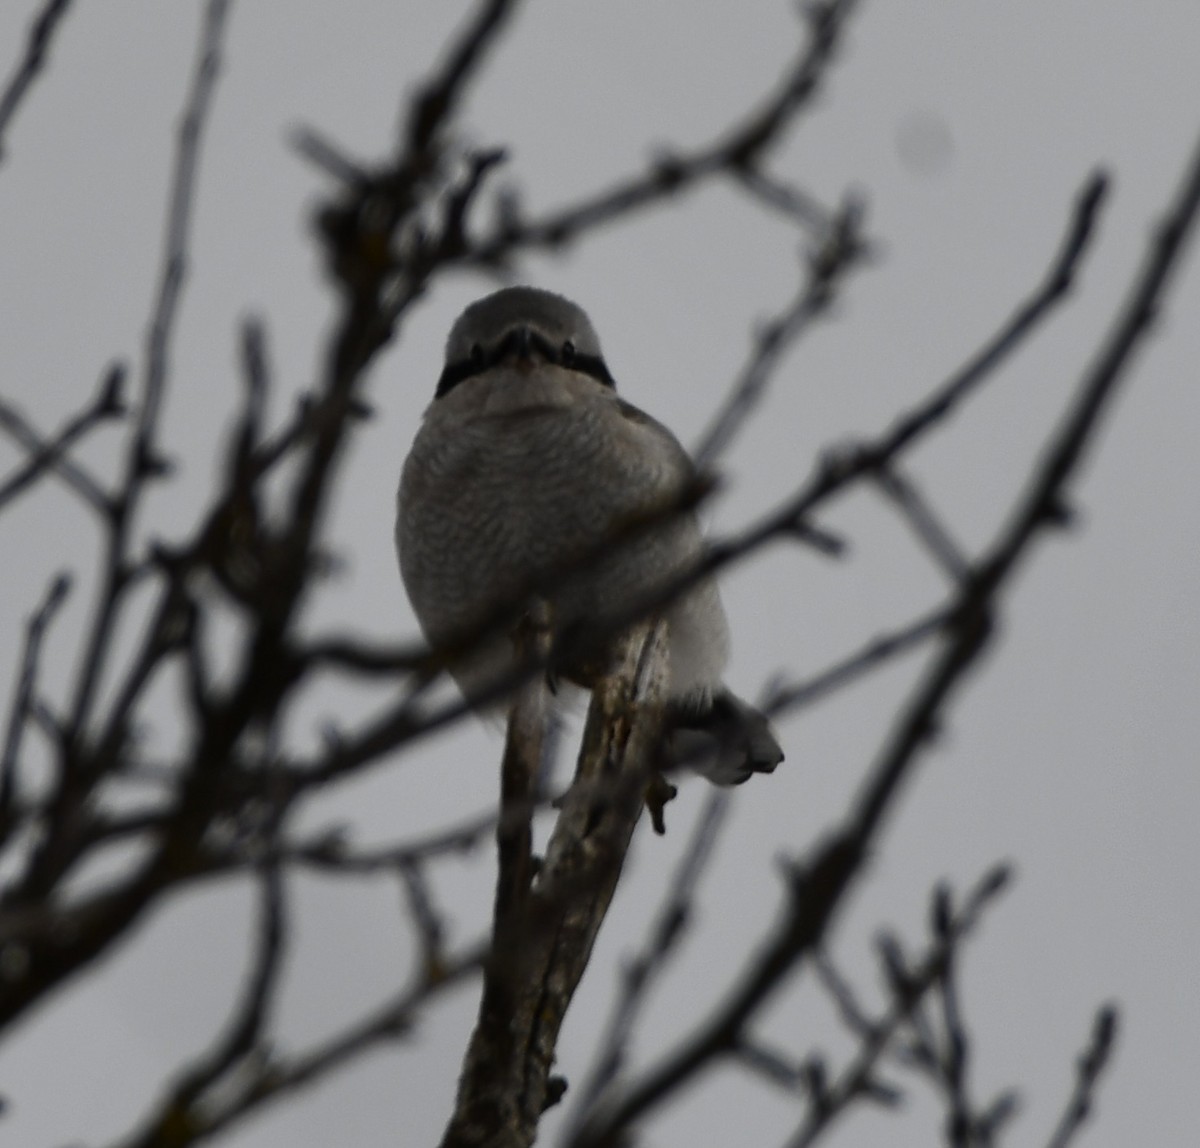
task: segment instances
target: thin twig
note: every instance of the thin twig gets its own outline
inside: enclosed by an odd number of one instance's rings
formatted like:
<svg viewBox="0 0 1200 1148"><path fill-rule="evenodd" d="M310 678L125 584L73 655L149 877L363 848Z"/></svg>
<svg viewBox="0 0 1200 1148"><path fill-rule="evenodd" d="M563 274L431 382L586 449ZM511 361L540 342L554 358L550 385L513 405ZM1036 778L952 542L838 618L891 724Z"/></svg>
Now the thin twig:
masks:
<svg viewBox="0 0 1200 1148"><path fill-rule="evenodd" d="M893 998L886 1014L857 1033L860 1043L854 1059L823 1091L820 1102L811 1105L804 1121L787 1143L787 1148L810 1148L838 1115L844 1114L851 1103L862 1095L878 1100L880 1094L873 1085L878 1064L899 1031L925 996L942 982L947 965L959 951L962 942L977 927L983 913L1008 883L1008 867L1000 866L986 874L968 894L961 910L946 922L946 928L933 938L933 943L923 959L906 972L901 983L892 985Z"/></svg>
<svg viewBox="0 0 1200 1148"><path fill-rule="evenodd" d="M434 148L436 139L443 127L453 116L458 104L464 97L468 84L479 72L485 53L491 49L517 5L514 0L483 0L461 35L454 43L446 61L418 91L410 102L403 150L414 156L422 155Z"/></svg>
<svg viewBox="0 0 1200 1148"><path fill-rule="evenodd" d="M539 219L523 221L511 213L497 224L493 234L483 237L466 256L467 264L488 268L501 264L512 250L557 249L580 234L663 201L713 177L755 167L780 138L797 115L813 101L826 78L857 0L823 0L803 6L801 13L808 23L809 39L797 58L788 65L773 91L756 111L719 135L713 142L687 153L660 154L652 163L650 171L629 176L582 202Z"/></svg>
<svg viewBox="0 0 1200 1148"><path fill-rule="evenodd" d="M266 329L262 321L249 316L242 323L240 348L245 395L239 422L232 436L233 450L233 471L236 481L249 482L252 477L253 459L259 448L271 385L271 372L268 357Z"/></svg>
<svg viewBox="0 0 1200 1148"><path fill-rule="evenodd" d="M211 1096L199 1111L187 1112L163 1106L159 1122L113 1144L113 1148L177 1148L208 1139L287 1096L344 1067L382 1044L402 1039L412 1030L419 1008L478 970L483 958L483 948L475 947L446 961L436 979L421 978L374 1011L313 1048L290 1057L274 1056L264 1049L264 1055L249 1064L243 1078L228 1082L228 1093Z"/></svg>
<svg viewBox="0 0 1200 1148"><path fill-rule="evenodd" d="M78 738L86 725L111 640L126 585L129 540L135 512L147 481L162 474L165 466L158 454L157 428L168 381L170 348L188 264L188 247L200 152L221 62L221 46L231 0L208 0L204 12L198 58L179 129L174 161L162 269L147 340L143 380L133 430L116 499L111 509L99 600L85 650L71 708L72 734Z"/></svg>
<svg viewBox="0 0 1200 1148"><path fill-rule="evenodd" d="M740 373L725 402L713 418L693 453L696 466L701 472L709 469L759 402L783 358L813 321L827 312L840 281L869 249L862 232L862 207L853 199L847 201L832 220L828 233L808 261L806 277L795 299L758 332L750 358Z"/></svg>
<svg viewBox="0 0 1200 1148"><path fill-rule="evenodd" d="M312 639L298 653L304 664L316 668L330 668L367 677L378 677L428 670L433 659L428 646L412 642L401 645L379 646L360 638L331 637Z"/></svg>
<svg viewBox="0 0 1200 1148"><path fill-rule="evenodd" d="M202 1062L184 1076L166 1107L168 1113L191 1110L210 1088L259 1047L267 1030L281 975L286 946L287 924L282 873L274 856L268 850L260 867L261 897L256 955L242 997L228 1030Z"/></svg>
<svg viewBox="0 0 1200 1148"><path fill-rule="evenodd" d="M23 57L16 70L0 97L0 164L5 158L4 135L15 113L34 80L45 65L51 41L59 23L69 8L70 0L47 0L31 26Z"/></svg>
<svg viewBox="0 0 1200 1148"><path fill-rule="evenodd" d="M824 1094L825 1069L823 1059L814 1054L801 1063L777 1048L770 1047L760 1038L742 1034L732 1052L746 1068L789 1092L793 1092L802 1087L807 1087L816 1103Z"/></svg>
<svg viewBox="0 0 1200 1148"><path fill-rule="evenodd" d="M315 129L308 126L302 126L291 132L291 144L303 157L346 187L363 187L369 182L368 170L350 159L344 152Z"/></svg>
<svg viewBox="0 0 1200 1148"><path fill-rule="evenodd" d="M60 573L52 582L41 604L28 620L17 683L6 727L3 751L0 761L0 842L7 836L9 816L16 795L17 773L24 730L31 711L36 685L41 646L46 630L57 611L65 601L71 587L71 578L65 573Z"/></svg>
<svg viewBox="0 0 1200 1148"><path fill-rule="evenodd" d="M842 688L919 645L944 630L954 618L953 605L942 605L892 632L876 637L824 670L801 682L776 685L765 700L764 708L771 716L793 711L812 704L838 689Z"/></svg>
<svg viewBox="0 0 1200 1148"><path fill-rule="evenodd" d="M836 218L812 195L791 184L771 176L759 166L750 166L738 170L734 173L740 184L762 203L815 234L819 241L826 241L836 230Z"/></svg>
<svg viewBox="0 0 1200 1148"><path fill-rule="evenodd" d="M111 501L99 484L86 470L65 455L68 448L102 422L123 416L125 411L121 390L124 376L123 366L115 365L107 372L95 399L74 416L50 439L44 439L14 407L0 399L0 429L5 430L30 457L22 468L0 486L0 508L47 471L55 472L94 510L104 518L110 513Z"/></svg>
<svg viewBox="0 0 1200 1148"><path fill-rule="evenodd" d="M446 966L445 943L447 928L443 914L436 907L431 889L424 873L424 867L418 863L409 863L399 867L398 872L404 887L409 911L416 928L420 944L420 966L426 979L436 979Z"/></svg>
<svg viewBox="0 0 1200 1148"><path fill-rule="evenodd" d="M983 1107L972 1101L969 1068L973 1044L960 1006L957 969L961 953L952 946L936 972L935 993L923 994L932 997L927 1015L920 997L914 1001L905 1018L910 1035L893 1043L891 1053L907 1069L931 1083L945 1107L944 1136L950 1148L993 1148L1001 1129L1015 1114L1019 1105L1015 1090L1005 1090ZM897 937L884 933L878 942L885 982L896 1000L912 998L915 973ZM931 933L940 945L952 936L956 917L951 890L945 883L939 885L931 900ZM1009 869L1004 865L993 870L971 898L990 897L1008 881Z"/></svg>
<svg viewBox="0 0 1200 1148"><path fill-rule="evenodd" d="M877 476L879 486L902 514L916 536L942 571L956 584L960 583L968 574L968 561L937 514L914 482L907 478L898 465L894 463L881 469Z"/></svg>
<svg viewBox="0 0 1200 1148"><path fill-rule="evenodd" d="M333 831L310 841L281 846L281 859L287 863L309 866L333 874L356 876L395 871L445 855L466 853L480 846L486 837L496 829L499 815L496 809L490 809L459 824L410 843L367 850L352 850L348 848L341 833ZM515 816L527 818L530 811L514 811Z"/></svg>
<svg viewBox="0 0 1200 1148"><path fill-rule="evenodd" d="M833 999L843 1024L851 1033L860 1038L874 1034L875 1025L859 1002L853 988L834 966L827 952L823 949L817 949L811 959L811 966L817 979Z"/></svg>
<svg viewBox="0 0 1200 1148"><path fill-rule="evenodd" d="M1114 1048L1118 1029L1118 1012L1114 1005L1106 1005L1097 1012L1088 1046L1078 1058L1076 1082L1065 1111L1047 1143L1047 1148L1066 1148L1091 1114L1094 1097L1099 1079L1108 1063Z"/></svg>

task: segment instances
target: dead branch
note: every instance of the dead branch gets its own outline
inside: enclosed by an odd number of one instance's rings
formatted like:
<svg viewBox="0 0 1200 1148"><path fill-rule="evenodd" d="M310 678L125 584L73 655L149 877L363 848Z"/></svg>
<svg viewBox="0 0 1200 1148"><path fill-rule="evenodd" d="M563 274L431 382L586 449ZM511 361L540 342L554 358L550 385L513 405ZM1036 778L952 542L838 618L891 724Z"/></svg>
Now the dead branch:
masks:
<svg viewBox="0 0 1200 1148"><path fill-rule="evenodd" d="M513 885L526 874L521 857L505 858L512 846L501 837L501 871L498 885L492 950L485 972L479 1019L467 1052L455 1110L442 1142L444 1148L532 1144L542 1112L559 1098L563 1086L550 1078L559 1028L585 967L620 873L659 742L665 697L665 624L637 630L623 642L613 675L595 689L574 784L566 796L543 863L531 888Z"/></svg>

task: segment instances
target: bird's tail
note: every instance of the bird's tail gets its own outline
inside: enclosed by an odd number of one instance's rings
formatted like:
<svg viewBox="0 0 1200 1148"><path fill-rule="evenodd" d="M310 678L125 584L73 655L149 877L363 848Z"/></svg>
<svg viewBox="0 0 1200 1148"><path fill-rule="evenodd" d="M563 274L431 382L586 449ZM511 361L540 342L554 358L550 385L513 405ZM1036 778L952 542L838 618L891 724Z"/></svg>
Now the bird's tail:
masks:
<svg viewBox="0 0 1200 1148"><path fill-rule="evenodd" d="M755 708L723 688L702 704L684 701L674 703L669 710L666 743L667 768L686 767L700 774L717 785L736 785L747 781L753 773L770 773L785 757L766 717Z"/></svg>

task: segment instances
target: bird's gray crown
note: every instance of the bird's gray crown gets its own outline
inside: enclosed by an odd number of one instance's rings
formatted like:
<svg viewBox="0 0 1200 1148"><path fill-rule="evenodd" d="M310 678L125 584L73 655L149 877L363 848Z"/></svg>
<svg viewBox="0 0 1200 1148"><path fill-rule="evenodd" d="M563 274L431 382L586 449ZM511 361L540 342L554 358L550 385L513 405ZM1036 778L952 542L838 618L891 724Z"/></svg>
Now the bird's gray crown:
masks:
<svg viewBox="0 0 1200 1148"><path fill-rule="evenodd" d="M517 286L500 290L469 305L453 325L447 340L445 366L436 394L441 397L460 383L491 368L508 354L515 339L535 348L545 359L589 375L608 386L615 385L604 363L597 334L584 310L563 296L529 286Z"/></svg>

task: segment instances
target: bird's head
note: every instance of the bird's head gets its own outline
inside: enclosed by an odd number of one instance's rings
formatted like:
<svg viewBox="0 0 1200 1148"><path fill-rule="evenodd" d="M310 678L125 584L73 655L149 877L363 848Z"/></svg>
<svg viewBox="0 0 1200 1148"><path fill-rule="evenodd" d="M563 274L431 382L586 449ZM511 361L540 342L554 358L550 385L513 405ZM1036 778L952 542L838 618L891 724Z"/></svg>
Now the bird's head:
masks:
<svg viewBox="0 0 1200 1148"><path fill-rule="evenodd" d="M471 304L453 325L447 342L445 366L436 391L439 398L460 384L501 366L527 371L547 363L590 376L608 387L616 385L603 360L598 337L584 310L566 298L540 289L520 286L503 289Z"/></svg>

